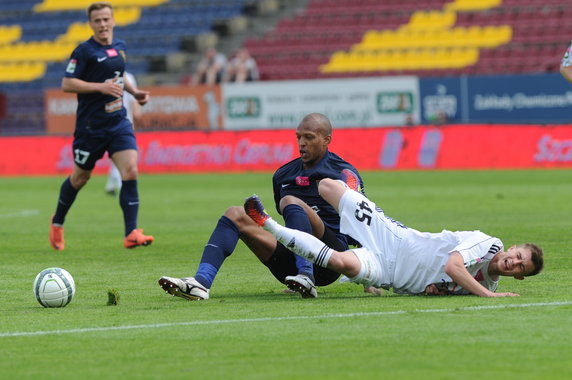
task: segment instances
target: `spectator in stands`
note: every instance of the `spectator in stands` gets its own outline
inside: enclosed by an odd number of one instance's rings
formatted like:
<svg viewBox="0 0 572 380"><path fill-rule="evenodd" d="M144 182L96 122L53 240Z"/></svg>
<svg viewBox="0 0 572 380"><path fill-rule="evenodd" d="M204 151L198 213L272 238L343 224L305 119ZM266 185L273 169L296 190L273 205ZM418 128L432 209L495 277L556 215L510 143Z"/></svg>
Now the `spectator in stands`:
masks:
<svg viewBox="0 0 572 380"><path fill-rule="evenodd" d="M225 81L240 83L243 83L247 81L255 81L259 79L259 73L256 61L252 57L247 49L243 48L237 52L235 57L229 62L225 71Z"/></svg>
<svg viewBox="0 0 572 380"><path fill-rule="evenodd" d="M192 85L204 84L209 85L213 85L222 81L227 60L225 55L219 52L214 48L208 48L203 57L200 61L194 74L192 80Z"/></svg>
<svg viewBox="0 0 572 380"><path fill-rule="evenodd" d="M572 44L571 44L566 51L565 55L564 56L561 61L560 70L560 72L566 80L572 83Z"/></svg>

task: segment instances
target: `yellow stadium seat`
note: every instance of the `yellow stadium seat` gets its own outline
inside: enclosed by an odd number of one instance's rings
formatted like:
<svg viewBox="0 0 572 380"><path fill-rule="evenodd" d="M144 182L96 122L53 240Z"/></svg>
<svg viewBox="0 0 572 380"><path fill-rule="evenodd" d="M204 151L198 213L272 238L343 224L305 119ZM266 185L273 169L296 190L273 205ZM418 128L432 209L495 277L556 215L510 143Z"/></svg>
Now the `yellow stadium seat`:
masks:
<svg viewBox="0 0 572 380"><path fill-rule="evenodd" d="M139 21L141 17L141 7L130 7L126 8L121 8L114 10L114 18L117 26L123 26L135 23Z"/></svg>
<svg viewBox="0 0 572 380"><path fill-rule="evenodd" d="M46 69L46 65L43 63L21 63L1 64L0 62L0 82L26 82L34 80L40 78L45 75Z"/></svg>
<svg viewBox="0 0 572 380"><path fill-rule="evenodd" d="M502 4L502 0L455 0L452 2L446 4L444 8L448 11L475 11L484 10L496 7Z"/></svg>
<svg viewBox="0 0 572 380"><path fill-rule="evenodd" d="M18 25L14 25L12 26L0 26L0 45L9 44L20 39L22 34L22 30L20 26Z"/></svg>
<svg viewBox="0 0 572 380"><path fill-rule="evenodd" d="M433 10L427 12L421 11L417 11L413 13L408 24L404 27L411 29L438 29L449 28L455 24L456 20L456 13L449 11L444 12L442 11Z"/></svg>
<svg viewBox="0 0 572 380"><path fill-rule="evenodd" d="M34 6L34 11L39 12L45 12L67 10L76 10L87 9L94 0L44 0L43 2ZM157 6L169 0L113 0L112 3L113 7L118 9L124 7Z"/></svg>

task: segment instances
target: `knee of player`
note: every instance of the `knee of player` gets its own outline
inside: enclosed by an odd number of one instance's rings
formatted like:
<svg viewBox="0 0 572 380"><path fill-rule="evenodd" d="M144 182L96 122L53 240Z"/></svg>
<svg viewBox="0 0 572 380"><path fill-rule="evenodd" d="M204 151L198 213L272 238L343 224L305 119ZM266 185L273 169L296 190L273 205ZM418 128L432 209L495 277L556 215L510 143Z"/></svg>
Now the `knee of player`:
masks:
<svg viewBox="0 0 572 380"><path fill-rule="evenodd" d="M253 221L250 219L244 210L244 208L240 206L231 206L225 211L224 216L231 220L239 229L244 225Z"/></svg>
<svg viewBox="0 0 572 380"><path fill-rule="evenodd" d="M133 165L128 167L127 167L123 175L122 179L125 180L133 180L137 179L138 173L137 165Z"/></svg>
<svg viewBox="0 0 572 380"><path fill-rule="evenodd" d="M77 190L78 190L85 186L90 178L91 177L88 173L88 175L77 176L73 176L73 174L70 178L70 182L72 186L73 187Z"/></svg>
<svg viewBox="0 0 572 380"><path fill-rule="evenodd" d="M341 252L335 251L331 256L328 262L328 267L338 272L350 277L354 277L359 273L361 265L359 261L351 251L347 251Z"/></svg>
<svg viewBox="0 0 572 380"><path fill-rule="evenodd" d="M285 207L292 204L301 205L304 203L302 200L294 196L291 195L287 195L280 199L279 206L281 211L283 211Z"/></svg>
<svg viewBox="0 0 572 380"><path fill-rule="evenodd" d="M319 181L318 188L319 194L322 195L325 193L329 192L335 185L336 187L337 180L336 180L329 178L325 178Z"/></svg>

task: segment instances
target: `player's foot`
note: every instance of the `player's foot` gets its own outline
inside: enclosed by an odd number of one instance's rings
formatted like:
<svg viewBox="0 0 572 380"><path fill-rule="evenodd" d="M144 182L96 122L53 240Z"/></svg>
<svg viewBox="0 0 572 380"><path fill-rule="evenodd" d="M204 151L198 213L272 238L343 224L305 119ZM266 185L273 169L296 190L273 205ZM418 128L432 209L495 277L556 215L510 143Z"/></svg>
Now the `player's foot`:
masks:
<svg viewBox="0 0 572 380"><path fill-rule="evenodd" d="M310 278L305 275L299 274L295 276L288 276L285 278L285 282L289 289L300 293L303 298L314 298L318 297L316 288L314 284Z"/></svg>
<svg viewBox="0 0 572 380"><path fill-rule="evenodd" d="M138 246L145 246L149 245L154 241L154 237L150 236L144 235L142 229L134 229L129 235L125 237L124 242L124 248L134 248Z"/></svg>
<svg viewBox="0 0 572 380"><path fill-rule="evenodd" d="M260 226L264 226L265 221L271 217L264 211L264 207L261 202L257 194L249 197L245 200L244 207L246 213L254 222Z"/></svg>
<svg viewBox="0 0 572 380"><path fill-rule="evenodd" d="M194 277L178 278L163 276L158 281L160 286L169 294L190 300L205 300L209 299L209 290L196 281Z"/></svg>
<svg viewBox="0 0 572 380"><path fill-rule="evenodd" d="M117 191L113 188L111 189L106 189L105 192L108 196L109 195L115 197L117 195Z"/></svg>
<svg viewBox="0 0 572 380"><path fill-rule="evenodd" d="M343 169L341 175L342 173L342 178L349 188L355 191L359 191L360 185L360 181L358 176L352 171L348 169Z"/></svg>
<svg viewBox="0 0 572 380"><path fill-rule="evenodd" d="M50 243L53 249L59 251L64 250L64 235L63 226L57 226L53 224L53 216L50 225L49 237Z"/></svg>

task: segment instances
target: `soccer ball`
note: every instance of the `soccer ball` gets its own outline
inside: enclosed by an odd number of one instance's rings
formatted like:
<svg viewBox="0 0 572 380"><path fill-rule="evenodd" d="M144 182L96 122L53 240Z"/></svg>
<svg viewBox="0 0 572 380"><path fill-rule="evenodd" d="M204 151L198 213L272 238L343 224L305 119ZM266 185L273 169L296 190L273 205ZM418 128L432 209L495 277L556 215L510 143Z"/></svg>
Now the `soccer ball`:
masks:
<svg viewBox="0 0 572 380"><path fill-rule="evenodd" d="M58 307L63 307L70 303L74 296L75 292L75 284L72 276L66 270L59 268L47 268L40 272L36 277L34 282L33 289L36 298L41 305L47 308Z"/></svg>

